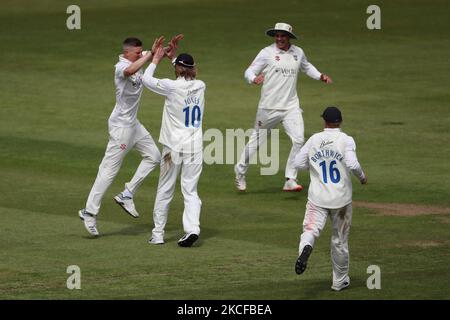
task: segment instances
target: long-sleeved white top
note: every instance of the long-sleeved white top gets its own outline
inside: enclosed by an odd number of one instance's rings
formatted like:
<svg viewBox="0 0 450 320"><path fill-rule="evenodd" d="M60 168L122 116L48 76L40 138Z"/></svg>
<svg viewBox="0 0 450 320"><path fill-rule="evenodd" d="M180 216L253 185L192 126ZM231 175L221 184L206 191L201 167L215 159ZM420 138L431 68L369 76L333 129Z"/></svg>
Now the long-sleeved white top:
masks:
<svg viewBox="0 0 450 320"><path fill-rule="evenodd" d="M203 146L202 129L202 121L204 113L204 95L206 87L204 82L200 80L186 80L183 76L175 80L165 79L158 79L153 76L156 69L156 65L151 63L144 73L143 80L143 84L152 91L166 97L164 107L159 142L164 145L177 152L190 153L195 153L201 151Z"/></svg>
<svg viewBox="0 0 450 320"><path fill-rule="evenodd" d="M301 170L309 169L311 181L308 192L308 200L317 206L324 208L334 209L343 207L352 202L352 184L350 174L351 171L360 181L364 179L365 175L358 161L356 154L356 145L353 138L344 133L338 128L335 129L325 128L323 132L317 133L311 136L294 159L294 167Z"/></svg>
<svg viewBox="0 0 450 320"><path fill-rule="evenodd" d="M109 119L109 124L120 127L130 127L134 125L138 122L137 117L141 95L143 90L142 79L143 70L139 70L131 76L127 77L124 74L125 69L132 63L121 55L119 57L119 61L115 66L115 76L114 81L116 89L116 103Z"/></svg>
<svg viewBox="0 0 450 320"><path fill-rule="evenodd" d="M245 72L245 78L251 85L257 75L263 73L265 76L261 91L261 96L258 107L266 109L288 110L300 106L299 99L297 93L297 79L299 70L305 73L310 77L316 80L320 80L321 74L307 59L303 51L300 47L293 45L286 51L277 48L275 43L261 50L252 63Z"/></svg>

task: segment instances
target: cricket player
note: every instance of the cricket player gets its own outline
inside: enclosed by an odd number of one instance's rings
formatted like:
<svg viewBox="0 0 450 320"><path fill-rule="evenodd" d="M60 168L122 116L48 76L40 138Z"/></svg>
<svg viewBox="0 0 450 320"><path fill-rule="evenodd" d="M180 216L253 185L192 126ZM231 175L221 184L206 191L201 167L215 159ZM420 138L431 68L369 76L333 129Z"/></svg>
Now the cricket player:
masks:
<svg viewBox="0 0 450 320"><path fill-rule="evenodd" d="M305 271L308 259L313 249L315 241L319 236L325 225L328 216L330 216L332 223L331 254L333 269L333 283L331 289L337 291L344 289L350 285L348 239L352 216L352 185L350 171L358 178L362 184L367 184L367 178L358 161L355 150L356 146L353 138L342 132L340 128L342 117L340 110L335 107L327 107L322 114L325 124L325 131L312 135L294 159L293 166L300 170L309 168L311 180L308 193L308 198L299 247L299 255L295 267L296 274L301 274Z"/></svg>
<svg viewBox="0 0 450 320"><path fill-rule="evenodd" d="M266 34L275 38L275 43L261 50L244 74L248 83L258 85L262 84L261 95L256 116L254 130L248 143L245 147L235 168L236 177L235 181L237 189L241 191L246 191L246 182L245 175L248 169L250 160L260 146L267 138L267 133L281 122L292 142L292 146L286 166L285 173L286 180L283 189L285 191L302 191L302 186L297 183L297 171L293 165L293 161L304 142L304 127L302 115L296 88L297 84L298 72L302 71L315 80L320 80L328 84L332 82L331 78L325 74L320 73L307 59L302 49L290 43L290 39L297 38L289 24L283 23L277 23L273 29L267 30Z"/></svg>
<svg viewBox="0 0 450 320"><path fill-rule="evenodd" d="M126 154L134 148L141 154L142 160L133 177L125 186L123 191L113 198L129 215L135 218L139 217L133 201L134 194L145 178L160 162L161 154L151 135L139 121L137 117L141 95L143 90L142 77L143 73L142 66L153 57L151 52L143 54L142 42L136 38L126 38L123 43L123 54L119 55L119 60L115 66L114 80L116 89L116 103L108 122L109 132L109 141L95 181L88 197L85 208L79 211L79 216L84 223L86 230L93 236L99 236L96 221L103 196L113 181L119 170ZM165 38L159 37L153 44L152 53Z"/></svg>
<svg viewBox="0 0 450 320"><path fill-rule="evenodd" d="M182 247L190 247L198 240L200 233L200 221L201 201L197 192L197 186L202 169L203 155L202 121L204 113L205 94L205 82L196 79L196 70L193 57L188 54L181 54L175 59L174 49L166 54L173 62L175 69L176 80L154 78L154 73L158 64L164 55L161 45L156 51L151 64L146 70L143 79L144 85L155 93L165 96L162 123L159 141L163 146L159 180L153 215L154 221L154 227L149 244L164 244L164 231L167 220L170 203L173 197L177 177L181 170L181 188L184 198L183 226L185 234L177 243Z"/></svg>

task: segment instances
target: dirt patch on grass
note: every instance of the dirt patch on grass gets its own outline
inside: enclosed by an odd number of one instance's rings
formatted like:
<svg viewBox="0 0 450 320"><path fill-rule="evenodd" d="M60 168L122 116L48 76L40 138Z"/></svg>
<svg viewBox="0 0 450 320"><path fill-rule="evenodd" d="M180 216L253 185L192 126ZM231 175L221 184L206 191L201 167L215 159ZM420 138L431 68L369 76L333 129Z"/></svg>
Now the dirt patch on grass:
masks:
<svg viewBox="0 0 450 320"><path fill-rule="evenodd" d="M357 208L364 208L372 210L381 215L390 216L415 216L437 214L450 214L450 207L446 207L423 205L412 204L394 203L380 203L370 202L354 201L353 206Z"/></svg>
<svg viewBox="0 0 450 320"><path fill-rule="evenodd" d="M450 224L450 218L448 217L439 217L438 220L443 223L446 224Z"/></svg>
<svg viewBox="0 0 450 320"><path fill-rule="evenodd" d="M450 245L450 241L448 240L443 240L439 241L435 240L425 240L423 241L415 241L401 242L394 244L391 245L391 247L401 248L402 247L418 247L424 249L428 248L444 246L448 246Z"/></svg>

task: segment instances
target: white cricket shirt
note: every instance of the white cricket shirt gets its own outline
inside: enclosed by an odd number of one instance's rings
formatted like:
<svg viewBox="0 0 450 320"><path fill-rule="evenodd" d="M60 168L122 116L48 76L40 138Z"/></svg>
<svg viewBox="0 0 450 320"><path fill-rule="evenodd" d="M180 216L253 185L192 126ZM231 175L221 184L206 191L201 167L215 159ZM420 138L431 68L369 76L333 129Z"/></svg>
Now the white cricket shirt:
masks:
<svg viewBox="0 0 450 320"><path fill-rule="evenodd" d="M137 123L137 115L139 107L140 98L143 90L142 79L143 70L141 69L134 74L128 77L125 77L124 70L133 63L121 55L119 57L119 61L115 66L115 76L114 80L116 89L116 103L109 120L110 125L121 127L131 127Z"/></svg>
<svg viewBox="0 0 450 320"><path fill-rule="evenodd" d="M317 133L310 137L297 155L294 161L294 166L299 169L305 169L309 168L311 181L308 192L308 200L319 207L331 209L341 208L352 202L352 185L350 171L357 176L359 180L364 179L365 175L358 161L356 154L356 146L353 138L342 132L339 128L333 129L325 128L323 132Z"/></svg>
<svg viewBox="0 0 450 320"><path fill-rule="evenodd" d="M165 79L156 79L153 75L157 65L151 63L144 73L143 80L144 85L155 93L162 95L166 97L164 105L161 129L160 133L159 142L164 145L177 152L194 153L201 151L203 146L202 127L202 121L204 113L204 95L206 86L204 82L200 80L186 80L183 76L175 80Z"/></svg>
<svg viewBox="0 0 450 320"><path fill-rule="evenodd" d="M286 110L300 106L297 94L297 79L299 70L305 73L310 77L316 80L320 79L321 74L312 64L308 62L306 56L301 48L291 44L289 50L285 51L277 48L275 43L261 50L247 70L245 72L245 77L250 84L254 81L255 77L262 72L265 76L261 91L261 96L258 107L265 109L269 109Z"/></svg>

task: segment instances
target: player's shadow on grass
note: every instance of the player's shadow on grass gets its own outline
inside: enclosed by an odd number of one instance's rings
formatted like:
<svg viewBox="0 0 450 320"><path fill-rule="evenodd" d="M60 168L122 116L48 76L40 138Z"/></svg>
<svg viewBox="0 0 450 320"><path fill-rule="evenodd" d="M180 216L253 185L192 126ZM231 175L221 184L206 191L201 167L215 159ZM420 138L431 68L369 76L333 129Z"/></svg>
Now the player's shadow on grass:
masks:
<svg viewBox="0 0 450 320"><path fill-rule="evenodd" d="M208 239L209 239L218 235L219 233L217 229L208 228L204 228L204 226L201 231L200 237L198 241L195 246L199 247L203 246L205 241L206 241L207 244Z"/></svg>
<svg viewBox="0 0 450 320"><path fill-rule="evenodd" d="M201 247L206 243L207 245L208 239L209 239L216 236L218 233L217 229L206 228L202 227L201 230L200 236L196 243L195 243L193 247ZM178 241L183 235L182 228L181 230L177 229L173 229L171 228L167 230L166 235L165 242L167 243L174 242L178 242Z"/></svg>
<svg viewBox="0 0 450 320"><path fill-rule="evenodd" d="M132 225L128 225L125 227L116 231L108 232L101 234L102 237L115 236L120 235L124 236L131 235L129 236L135 235L146 234L150 235L151 234L152 226L151 226L147 224L134 224Z"/></svg>
<svg viewBox="0 0 450 320"><path fill-rule="evenodd" d="M302 298L313 299L322 299L324 294L325 293L329 293L329 298L336 299L340 299L344 298L343 295L348 295L345 293L351 293L355 291L359 292L363 289L367 289L365 285L365 279L357 278L351 276L351 282L350 287L339 292L334 291L331 289L332 281L331 279L322 279L318 280L306 279L302 281L302 294L305 296Z"/></svg>
<svg viewBox="0 0 450 320"><path fill-rule="evenodd" d="M244 192L235 191L240 196L264 195L275 195L283 197L283 199L288 200L297 200L307 198L308 192L308 186L304 187L303 191L297 192L289 192L281 190L278 186L276 187L269 187L262 189L248 190L248 189Z"/></svg>

